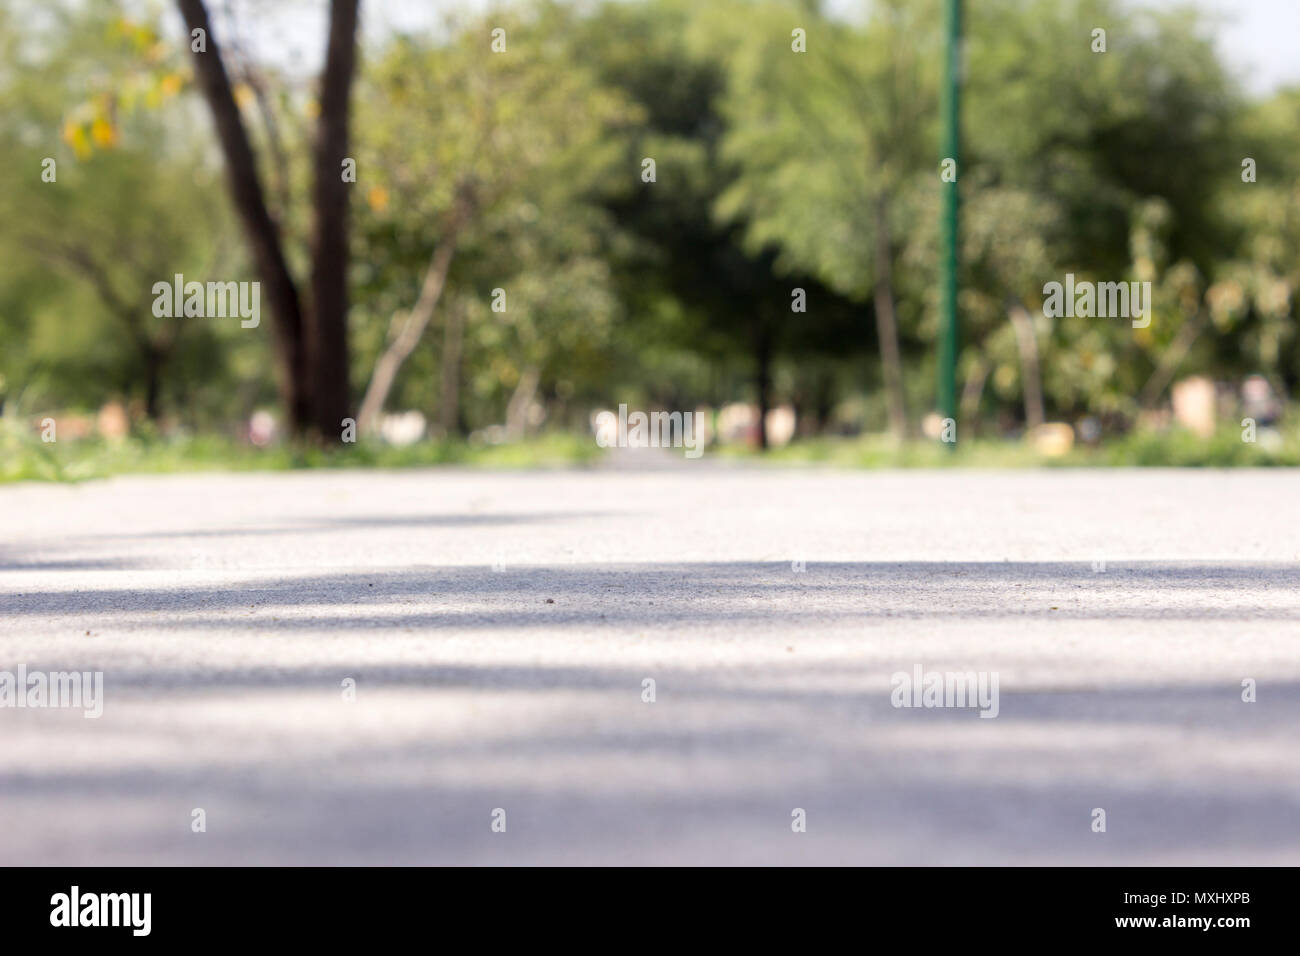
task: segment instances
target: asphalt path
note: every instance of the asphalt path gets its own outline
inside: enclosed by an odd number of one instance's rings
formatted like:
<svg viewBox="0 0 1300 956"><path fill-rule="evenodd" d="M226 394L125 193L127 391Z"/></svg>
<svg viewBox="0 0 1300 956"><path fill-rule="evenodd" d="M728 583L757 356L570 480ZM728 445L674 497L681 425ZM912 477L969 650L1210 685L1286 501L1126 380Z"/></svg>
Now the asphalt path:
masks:
<svg viewBox="0 0 1300 956"><path fill-rule="evenodd" d="M0 486L0 671L103 673L102 717L76 707L0 707L0 864L620 863L653 864L1300 863L1300 474L1294 471L1093 470L848 472L727 467L704 460L665 467L500 473L458 469L131 477L74 485ZM992 706L898 707L900 678L917 670L998 682Z"/></svg>

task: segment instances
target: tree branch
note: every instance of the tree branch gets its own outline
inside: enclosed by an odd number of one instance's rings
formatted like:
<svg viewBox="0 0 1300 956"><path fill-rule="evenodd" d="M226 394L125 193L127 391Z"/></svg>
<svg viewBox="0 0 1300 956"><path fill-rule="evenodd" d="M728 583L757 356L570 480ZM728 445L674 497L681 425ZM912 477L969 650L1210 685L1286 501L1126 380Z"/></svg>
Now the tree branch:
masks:
<svg viewBox="0 0 1300 956"><path fill-rule="evenodd" d="M414 349L433 315L444 288L460 232L471 214L474 204L467 189L458 190L457 198L442 237L431 258L422 286L420 296L395 336L390 335L391 340L377 361L358 415L358 429L364 434L371 430L380 414L399 369ZM393 316L393 328L397 327L398 315Z"/></svg>
<svg viewBox="0 0 1300 956"><path fill-rule="evenodd" d="M310 417L310 397L307 388L303 314L298 291L289 270L277 227L268 213L251 146L241 118L203 0L176 0L189 31L203 30L207 51L193 51L196 78L212 114L225 161L229 190L248 241L257 272L265 286L281 357L281 392L289 414L291 431L299 433Z"/></svg>

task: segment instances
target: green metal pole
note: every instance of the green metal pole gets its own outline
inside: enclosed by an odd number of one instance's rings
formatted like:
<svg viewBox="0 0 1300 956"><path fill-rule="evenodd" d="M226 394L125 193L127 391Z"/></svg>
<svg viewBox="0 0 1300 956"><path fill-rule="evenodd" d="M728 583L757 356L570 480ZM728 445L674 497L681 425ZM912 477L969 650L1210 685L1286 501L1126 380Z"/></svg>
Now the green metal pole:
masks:
<svg viewBox="0 0 1300 956"><path fill-rule="evenodd" d="M956 420L956 364L958 345L957 291L959 219L960 136L960 88L962 80L962 0L945 0L946 50L942 101L943 135L943 159L952 159L955 174L952 182L942 182L943 193L941 229L941 302L938 365L938 406L941 417ZM948 446L955 450L955 442Z"/></svg>

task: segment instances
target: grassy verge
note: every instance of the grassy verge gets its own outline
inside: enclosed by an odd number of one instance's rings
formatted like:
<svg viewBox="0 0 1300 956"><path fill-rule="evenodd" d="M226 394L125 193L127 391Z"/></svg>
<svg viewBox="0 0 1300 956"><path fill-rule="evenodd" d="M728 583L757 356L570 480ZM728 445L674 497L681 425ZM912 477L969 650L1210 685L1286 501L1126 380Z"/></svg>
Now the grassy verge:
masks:
<svg viewBox="0 0 1300 956"><path fill-rule="evenodd" d="M252 471L360 467L393 468L446 465L513 469L593 464L604 454L589 436L554 433L514 444L480 445L459 441L429 441L401 448L366 443L323 449L278 445L260 448L214 435L180 439L134 438L114 443L92 440L42 442L37 435L0 424L0 482L31 480L78 481L131 473L177 473L211 471ZM783 465L818 464L850 468L983 468L1151 466L1180 467L1300 466L1300 430L1268 435L1261 432L1257 443L1242 442L1240 429L1226 427L1208 440L1182 430L1131 433L1095 447L1078 446L1063 456L1049 458L1022 441L974 440L959 443L954 449L935 441L915 441L898 446L885 436L806 439L764 454L740 447L710 448L705 456Z"/></svg>
<svg viewBox="0 0 1300 956"><path fill-rule="evenodd" d="M853 468L930 468L953 467L982 468L1065 467L1253 467L1300 465L1300 430L1268 435L1261 432L1256 443L1243 442L1240 428L1224 428L1208 439L1178 428L1160 432L1133 432L1096 446L1077 446L1064 455L1053 457L1040 453L1025 442L990 439L969 440L952 447L936 441L912 441L899 446L886 436L875 435L850 438L817 438L798 441L760 456L757 452L734 448L708 452L731 458L756 459L777 464L820 464Z"/></svg>
<svg viewBox="0 0 1300 956"><path fill-rule="evenodd" d="M401 448L365 443L326 449L297 447L285 444L260 448L214 435L179 439L130 439L112 443L96 440L42 442L39 437L10 429L0 429L0 482L31 480L77 481L130 473L176 473L210 471L268 471L316 468L376 467L395 468L453 464L490 468L552 467L588 463L599 457L599 450L589 438L556 433L508 445L472 445L463 441L429 441Z"/></svg>

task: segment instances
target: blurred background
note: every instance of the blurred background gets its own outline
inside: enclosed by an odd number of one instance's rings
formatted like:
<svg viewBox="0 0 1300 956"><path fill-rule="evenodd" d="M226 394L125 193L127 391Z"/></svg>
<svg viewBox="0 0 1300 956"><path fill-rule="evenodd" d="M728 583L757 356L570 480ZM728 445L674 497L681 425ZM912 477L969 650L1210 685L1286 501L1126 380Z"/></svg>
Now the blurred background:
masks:
<svg viewBox="0 0 1300 956"><path fill-rule="evenodd" d="M1296 285L1300 277L1300 76L1280 39L1297 21L1291 3L1184 5L1093 0L984 0L965 4L956 452L942 446L937 410L944 23L941 0L778 3L733 0L486 4L363 2L346 121L356 180L347 182L345 299L333 300L345 374L294 371L293 348L313 354L323 204L314 172L323 132L342 117L320 84L332 13L329 3L208 0L205 13L253 159L257 194L306 316L303 342L291 344L237 204L186 22L175 5L121 0L7 0L0 12L0 391L0 479L81 478L123 470L458 462L528 464L595 459L592 416L618 406L704 413L711 455L858 465L1300 464ZM1151 282L1152 323L1137 329L1126 318L1046 317L1043 287L1070 274L1079 280ZM261 325L244 329L237 318L155 316L155 282L261 280ZM314 412L294 412L291 381L299 372L314 390Z"/></svg>

